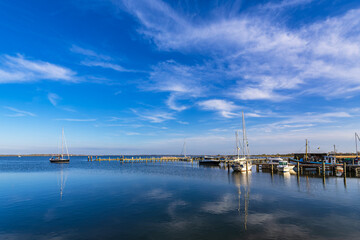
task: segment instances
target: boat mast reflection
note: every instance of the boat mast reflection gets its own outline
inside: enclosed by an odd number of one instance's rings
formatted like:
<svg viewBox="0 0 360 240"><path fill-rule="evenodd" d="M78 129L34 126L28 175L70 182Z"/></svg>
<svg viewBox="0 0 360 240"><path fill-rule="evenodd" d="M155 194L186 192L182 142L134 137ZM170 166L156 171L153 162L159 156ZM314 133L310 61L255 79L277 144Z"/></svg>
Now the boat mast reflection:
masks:
<svg viewBox="0 0 360 240"><path fill-rule="evenodd" d="M248 213L249 201L250 191L251 175L247 173L233 172L232 175L233 181L237 187L238 191L238 209L239 216L241 213L241 186L245 192L244 197L244 226L245 232L247 229L247 223Z"/></svg>
<svg viewBox="0 0 360 240"><path fill-rule="evenodd" d="M67 174L66 171L64 173L64 165L61 164L59 167L60 167L60 175L58 177L58 184L60 188L60 200L62 200L63 193L65 188L67 178Z"/></svg>

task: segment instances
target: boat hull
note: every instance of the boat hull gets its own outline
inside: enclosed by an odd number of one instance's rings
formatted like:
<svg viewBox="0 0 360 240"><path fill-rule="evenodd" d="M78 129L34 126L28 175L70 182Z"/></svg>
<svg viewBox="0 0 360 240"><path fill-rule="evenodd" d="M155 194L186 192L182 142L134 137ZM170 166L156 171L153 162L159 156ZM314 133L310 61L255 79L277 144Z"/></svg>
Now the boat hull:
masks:
<svg viewBox="0 0 360 240"><path fill-rule="evenodd" d="M198 164L203 165L211 165L216 166L220 164L220 161L218 160L203 160L198 162L200 163Z"/></svg>
<svg viewBox="0 0 360 240"><path fill-rule="evenodd" d="M277 170L280 172L288 172L292 171L295 166L290 166L280 167L278 166Z"/></svg>
<svg viewBox="0 0 360 240"><path fill-rule="evenodd" d="M242 165L243 164L234 164L230 167L232 167L233 171L240 172L248 172L252 170L252 165L250 164L248 164L248 168L246 170L246 164Z"/></svg>
<svg viewBox="0 0 360 240"><path fill-rule="evenodd" d="M70 159L50 159L48 160L52 163L69 163Z"/></svg>

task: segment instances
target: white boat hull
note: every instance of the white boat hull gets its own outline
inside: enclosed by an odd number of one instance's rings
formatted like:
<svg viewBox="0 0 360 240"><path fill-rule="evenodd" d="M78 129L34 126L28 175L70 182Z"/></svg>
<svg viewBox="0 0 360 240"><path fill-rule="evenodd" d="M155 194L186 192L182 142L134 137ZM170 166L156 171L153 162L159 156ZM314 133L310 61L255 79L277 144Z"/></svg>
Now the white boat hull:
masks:
<svg viewBox="0 0 360 240"><path fill-rule="evenodd" d="M246 168L246 163L236 163L232 165L232 167L233 171L240 172L244 172L251 171L252 169L252 164L250 163L249 162L247 167Z"/></svg>
<svg viewBox="0 0 360 240"><path fill-rule="evenodd" d="M277 168L279 172L288 172L292 171L295 166L278 166Z"/></svg>

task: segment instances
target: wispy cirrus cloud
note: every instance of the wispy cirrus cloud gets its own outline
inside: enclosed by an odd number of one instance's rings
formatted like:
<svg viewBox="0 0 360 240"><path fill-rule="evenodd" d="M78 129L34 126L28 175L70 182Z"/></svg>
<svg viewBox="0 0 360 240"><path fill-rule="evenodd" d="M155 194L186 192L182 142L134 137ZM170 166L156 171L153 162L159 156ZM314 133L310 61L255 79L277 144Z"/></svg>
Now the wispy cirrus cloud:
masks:
<svg viewBox="0 0 360 240"><path fill-rule="evenodd" d="M78 81L78 77L76 76L76 72L64 67L47 62L36 60L30 60L19 54L15 56L5 55L0 56L0 83L14 83L29 82L33 82L41 80L63 81L70 82L74 82Z"/></svg>
<svg viewBox="0 0 360 240"><path fill-rule="evenodd" d="M176 111L180 111L179 112L187 109L189 107L182 105L178 105L176 102L177 95L175 94L170 94L170 95L166 102L167 106L171 109Z"/></svg>
<svg viewBox="0 0 360 240"><path fill-rule="evenodd" d="M202 94L207 88L201 84L202 80L200 76L201 74L205 74L205 69L198 68L194 68L190 66L180 64L172 60L170 60L165 62L161 62L155 66L153 66L153 71L150 73L149 80L145 85L139 86L146 90L163 92L167 92L176 93L177 95L198 96Z"/></svg>
<svg viewBox="0 0 360 240"><path fill-rule="evenodd" d="M27 111L26 111L11 107L7 106L4 107L4 108L9 110L13 112L12 114L8 114L5 116L12 117L24 117L29 116L34 117L37 115L31 112Z"/></svg>
<svg viewBox="0 0 360 240"><path fill-rule="evenodd" d="M70 49L70 51L86 56L91 57L93 57L97 59L107 60L111 60L112 59L111 57L106 55L100 54L94 51L95 50L87 49L83 48L76 45L72 45Z"/></svg>
<svg viewBox="0 0 360 240"><path fill-rule="evenodd" d="M346 111L334 111L336 112L315 113L311 112L307 112L300 115L290 115L280 117L285 119L268 124L263 125L263 124L258 125L257 128L265 129L266 132L272 132L282 130L297 129L301 129L306 128L306 129L315 127L321 124L333 123L343 119L346 119L355 117L354 115Z"/></svg>
<svg viewBox="0 0 360 240"><path fill-rule="evenodd" d="M120 72L133 72L133 70L130 70L123 67L117 64L107 62L97 61L88 61L86 60L81 62L82 65L92 67L98 67L111 69Z"/></svg>
<svg viewBox="0 0 360 240"><path fill-rule="evenodd" d="M148 121L154 123L162 123L162 122L175 119L175 118L172 113L160 111L140 111L133 109L132 108L132 112L137 115L140 119Z"/></svg>
<svg viewBox="0 0 360 240"><path fill-rule="evenodd" d="M125 9L135 17L141 25L138 30L143 35L153 40L159 50L168 51L177 51L185 54L196 53L207 57L207 61L222 65L222 80L237 80L235 85L227 85L233 96L241 100L259 100L282 101L295 97L307 95L319 95L325 97L353 96L360 92L360 84L358 63L360 59L360 35L358 28L360 21L360 9L349 10L342 15L335 16L312 23L304 25L300 28L290 28L278 21L274 11L312 3L308 0L284 1L255 7L245 14L230 15L222 14L230 11L221 10L217 16L192 17L192 12L182 11L180 4L177 9L162 1L124 1ZM198 89L210 89L216 84L216 80L203 75L203 71L215 73L208 63L203 65L183 65L181 69L187 69L186 82L192 85L184 84L173 77L164 83L160 81L157 85L157 89L173 92L185 91L192 92L188 86L194 86ZM157 68L166 69L163 64ZM156 68L154 74L162 71Z"/></svg>
<svg viewBox="0 0 360 240"><path fill-rule="evenodd" d="M58 103L61 99L62 98L58 95L54 93L48 93L48 99L53 106L57 106Z"/></svg>
<svg viewBox="0 0 360 240"><path fill-rule="evenodd" d="M217 111L220 115L226 118L232 118L238 116L238 114L233 112L234 111L239 109L239 106L235 105L233 102L220 99L210 99L212 100L207 100L199 102L198 103L198 104L202 109L207 110Z"/></svg>
<svg viewBox="0 0 360 240"><path fill-rule="evenodd" d="M90 119L74 118L62 118L58 119L54 119L58 121L62 121L77 122L93 122L97 120L97 119L92 118Z"/></svg>
<svg viewBox="0 0 360 240"><path fill-rule="evenodd" d="M95 52L94 50L82 48L76 45L72 45L70 49L72 52L85 56L86 59L81 61L80 64L85 66L92 67L99 67L107 69L111 69L115 71L122 72L136 72L136 71L129 69L126 68L118 64L114 63L114 59L112 57Z"/></svg>

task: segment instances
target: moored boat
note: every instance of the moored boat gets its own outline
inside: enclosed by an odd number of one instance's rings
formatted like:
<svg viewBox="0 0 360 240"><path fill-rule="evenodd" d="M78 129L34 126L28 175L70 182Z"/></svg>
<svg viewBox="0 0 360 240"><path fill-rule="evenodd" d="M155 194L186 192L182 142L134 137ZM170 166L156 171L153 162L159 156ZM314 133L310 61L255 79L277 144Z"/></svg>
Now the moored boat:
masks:
<svg viewBox="0 0 360 240"><path fill-rule="evenodd" d="M283 159L279 157L269 157L266 159L267 163L271 164L278 163L281 161L283 161Z"/></svg>
<svg viewBox="0 0 360 240"><path fill-rule="evenodd" d="M231 166L233 170L233 171L246 172L250 171L252 170L252 166L251 161L249 155L248 143L247 138L245 124L244 114L242 111L242 114L243 140L242 146L243 150L243 156L240 158L239 152L240 150L238 138L238 133L236 130L236 141L237 153L237 157L234 161L233 159L233 163Z"/></svg>
<svg viewBox="0 0 360 240"><path fill-rule="evenodd" d="M292 170L294 170L292 169L296 166L294 165L289 165L287 161L281 160L283 161L279 161L279 163L277 167L277 170L280 172L288 172Z"/></svg>
<svg viewBox="0 0 360 240"><path fill-rule="evenodd" d="M202 161L201 159L199 162L200 165L215 165L215 166L220 164L220 160L216 159L215 159L212 157L207 157L205 156Z"/></svg>
<svg viewBox="0 0 360 240"><path fill-rule="evenodd" d="M66 142L64 134L64 129L62 129L62 137L61 150L61 154L54 156L53 156L48 160L52 163L69 163L70 161L70 159ZM64 157L64 146L66 150L66 157Z"/></svg>

